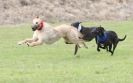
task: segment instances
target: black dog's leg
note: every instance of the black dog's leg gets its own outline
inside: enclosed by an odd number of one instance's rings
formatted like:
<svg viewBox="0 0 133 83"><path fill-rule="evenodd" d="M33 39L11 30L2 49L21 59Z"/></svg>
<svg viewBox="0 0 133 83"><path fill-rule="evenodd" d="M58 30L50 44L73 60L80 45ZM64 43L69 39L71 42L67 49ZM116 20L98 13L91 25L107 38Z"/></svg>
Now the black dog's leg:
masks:
<svg viewBox="0 0 133 83"><path fill-rule="evenodd" d="M112 56L113 53L112 48L112 44L110 44L109 47L109 51L111 54Z"/></svg>
<svg viewBox="0 0 133 83"><path fill-rule="evenodd" d="M108 47L109 49L109 46L105 44L103 46L99 46L101 47L99 48L106 49L107 53L109 51Z"/></svg>
<svg viewBox="0 0 133 83"><path fill-rule="evenodd" d="M106 49L106 48L105 44L103 47L100 43L99 48Z"/></svg>
<svg viewBox="0 0 133 83"><path fill-rule="evenodd" d="M99 50L100 44L98 42L97 47L97 51L100 52L100 48Z"/></svg>
<svg viewBox="0 0 133 83"><path fill-rule="evenodd" d="M105 47L107 52L109 51L109 46L107 46Z"/></svg>
<svg viewBox="0 0 133 83"><path fill-rule="evenodd" d="M95 39L96 45L98 42L97 41L97 37L95 37Z"/></svg>
<svg viewBox="0 0 133 83"><path fill-rule="evenodd" d="M108 46L105 44L101 45L100 43L99 48L106 49L107 53L108 51Z"/></svg>
<svg viewBox="0 0 133 83"><path fill-rule="evenodd" d="M117 42L115 45L114 43L112 54L110 55L113 55L116 47L117 47Z"/></svg>
<svg viewBox="0 0 133 83"><path fill-rule="evenodd" d="M100 43L98 43L96 36L95 39L97 46L97 51L100 52L100 49L99 48L101 47Z"/></svg>
<svg viewBox="0 0 133 83"><path fill-rule="evenodd" d="M76 43L75 48L74 56L75 54L76 56L78 49L78 45Z"/></svg>

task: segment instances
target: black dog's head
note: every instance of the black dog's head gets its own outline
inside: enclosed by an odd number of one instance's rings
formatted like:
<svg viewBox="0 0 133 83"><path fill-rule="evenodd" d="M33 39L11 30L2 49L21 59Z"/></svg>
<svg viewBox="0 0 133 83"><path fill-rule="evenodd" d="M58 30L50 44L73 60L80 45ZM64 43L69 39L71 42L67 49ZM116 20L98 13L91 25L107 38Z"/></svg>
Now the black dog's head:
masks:
<svg viewBox="0 0 133 83"><path fill-rule="evenodd" d="M97 27L95 30L94 30L91 32L97 35L103 35L105 30L102 26Z"/></svg>
<svg viewBox="0 0 133 83"><path fill-rule="evenodd" d="M78 29L78 28L80 24L81 23L83 22L75 22L70 25L72 26Z"/></svg>

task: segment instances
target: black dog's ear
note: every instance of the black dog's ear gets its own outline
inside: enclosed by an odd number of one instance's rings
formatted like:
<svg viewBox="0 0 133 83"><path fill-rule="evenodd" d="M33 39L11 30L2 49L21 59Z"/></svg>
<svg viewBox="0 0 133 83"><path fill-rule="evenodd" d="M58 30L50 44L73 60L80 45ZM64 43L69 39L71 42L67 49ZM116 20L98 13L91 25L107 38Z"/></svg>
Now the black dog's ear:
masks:
<svg viewBox="0 0 133 83"><path fill-rule="evenodd" d="M106 30L104 28L100 26L100 27L97 28L97 31L104 32Z"/></svg>
<svg viewBox="0 0 133 83"><path fill-rule="evenodd" d="M78 22L74 22L78 24L83 23L80 21L76 21Z"/></svg>
<svg viewBox="0 0 133 83"><path fill-rule="evenodd" d="M78 22L74 22L78 24L83 23L80 21L76 21Z"/></svg>
<svg viewBox="0 0 133 83"><path fill-rule="evenodd" d="M101 25L97 28L99 28L103 31L105 31L105 30Z"/></svg>
<svg viewBox="0 0 133 83"><path fill-rule="evenodd" d="M81 23L83 22L78 22Z"/></svg>
<svg viewBox="0 0 133 83"><path fill-rule="evenodd" d="M105 31L106 30L102 27L100 27L101 29L101 31Z"/></svg>
<svg viewBox="0 0 133 83"><path fill-rule="evenodd" d="M78 27L80 23L83 23L79 21L72 23L71 26Z"/></svg>
<svg viewBox="0 0 133 83"><path fill-rule="evenodd" d="M105 30L102 26L102 30L105 31Z"/></svg>

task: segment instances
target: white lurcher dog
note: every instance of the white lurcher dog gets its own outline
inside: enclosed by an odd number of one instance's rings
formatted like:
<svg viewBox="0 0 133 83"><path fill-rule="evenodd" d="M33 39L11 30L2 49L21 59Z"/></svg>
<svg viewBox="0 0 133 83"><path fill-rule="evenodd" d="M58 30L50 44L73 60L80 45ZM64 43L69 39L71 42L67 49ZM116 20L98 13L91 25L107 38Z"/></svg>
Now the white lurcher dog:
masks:
<svg viewBox="0 0 133 83"><path fill-rule="evenodd" d="M44 43L47 44L51 44L57 41L61 38L64 38L65 42L68 43L72 43L78 45L80 48L80 44L83 44L85 48L86 47L87 49L87 47L84 42L81 38L82 38L82 36L77 29L69 25L65 25L65 24L58 26L54 28L53 28L47 23L42 20L38 17L37 16L34 20L33 18L33 24L32 29L34 32L33 37L28 39L26 39L17 43L20 45L23 44L28 44L26 45L33 47L31 46L35 46L40 45Z"/></svg>

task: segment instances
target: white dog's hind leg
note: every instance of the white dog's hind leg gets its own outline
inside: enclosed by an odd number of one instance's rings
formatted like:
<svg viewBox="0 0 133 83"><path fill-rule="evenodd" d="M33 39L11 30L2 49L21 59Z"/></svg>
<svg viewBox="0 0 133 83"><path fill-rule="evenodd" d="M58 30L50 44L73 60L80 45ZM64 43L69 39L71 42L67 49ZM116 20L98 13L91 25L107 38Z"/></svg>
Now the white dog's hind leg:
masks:
<svg viewBox="0 0 133 83"><path fill-rule="evenodd" d="M83 43L84 47L88 49L88 47L85 43L84 41Z"/></svg>
<svg viewBox="0 0 133 83"><path fill-rule="evenodd" d="M80 39L79 39L77 43L79 46L80 47L84 47L88 49L88 47L85 43L84 40Z"/></svg>

